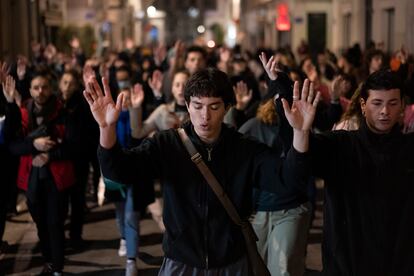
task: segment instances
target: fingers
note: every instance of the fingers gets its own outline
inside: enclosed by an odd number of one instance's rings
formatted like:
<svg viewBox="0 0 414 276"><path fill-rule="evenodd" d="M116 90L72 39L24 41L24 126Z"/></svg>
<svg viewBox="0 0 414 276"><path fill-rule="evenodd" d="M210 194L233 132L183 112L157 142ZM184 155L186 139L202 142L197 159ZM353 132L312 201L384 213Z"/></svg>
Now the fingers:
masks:
<svg viewBox="0 0 414 276"><path fill-rule="evenodd" d="M293 91L293 101L299 100L299 82L297 81L295 81Z"/></svg>
<svg viewBox="0 0 414 276"><path fill-rule="evenodd" d="M85 90L83 92L84 97L90 106L93 105L94 100L92 98L89 92Z"/></svg>
<svg viewBox="0 0 414 276"><path fill-rule="evenodd" d="M117 98L116 105L116 107L115 107L118 111L121 110L123 101L124 101L124 94L122 93L120 93Z"/></svg>
<svg viewBox="0 0 414 276"><path fill-rule="evenodd" d="M262 63L263 67L266 67L267 62L267 58L265 53L264 52L261 52L260 56L259 54L259 58Z"/></svg>
<svg viewBox="0 0 414 276"><path fill-rule="evenodd" d="M129 106L129 101L128 96L125 91L121 92L121 94L123 94L121 103L121 107L124 109L127 109Z"/></svg>
<svg viewBox="0 0 414 276"><path fill-rule="evenodd" d="M276 58L275 60L273 55L270 60L269 61L269 62L272 61L270 66L270 70L271 72L275 72L276 71L276 67L277 63Z"/></svg>
<svg viewBox="0 0 414 276"><path fill-rule="evenodd" d="M283 108L286 116L288 116L291 112L291 110L289 104L286 100L286 99L283 98L281 99Z"/></svg>
<svg viewBox="0 0 414 276"><path fill-rule="evenodd" d="M314 99L312 104L314 108L316 108L321 98L321 93L319 92L317 92L315 99Z"/></svg>
<svg viewBox="0 0 414 276"><path fill-rule="evenodd" d="M303 84L301 99L306 100L307 100L309 92L309 87L310 83L309 79L305 79L304 83Z"/></svg>
<svg viewBox="0 0 414 276"><path fill-rule="evenodd" d="M107 97L111 99L112 99L111 90L110 92L109 82L107 78L106 77L102 77L102 82L104 90L105 95L102 96ZM100 90L101 92L102 94L102 90Z"/></svg>
<svg viewBox="0 0 414 276"><path fill-rule="evenodd" d="M312 103L314 96L314 86L312 82L311 81L309 88L309 96L308 94L307 101L308 103Z"/></svg>
<svg viewBox="0 0 414 276"><path fill-rule="evenodd" d="M103 97L104 96L102 92L102 90L97 81L95 77L91 78L93 88L95 92L95 94L99 99L99 97Z"/></svg>
<svg viewBox="0 0 414 276"><path fill-rule="evenodd" d="M98 98L97 92L95 90L93 83L89 82L88 82L86 86L87 88L87 90L90 96L93 101L93 102L97 100Z"/></svg>

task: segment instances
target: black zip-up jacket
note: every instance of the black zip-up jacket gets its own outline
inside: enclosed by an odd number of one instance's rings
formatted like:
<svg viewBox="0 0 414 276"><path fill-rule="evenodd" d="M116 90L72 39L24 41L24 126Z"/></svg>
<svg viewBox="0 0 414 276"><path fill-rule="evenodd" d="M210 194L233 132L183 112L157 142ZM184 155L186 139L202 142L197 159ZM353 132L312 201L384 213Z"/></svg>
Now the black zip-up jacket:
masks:
<svg viewBox="0 0 414 276"><path fill-rule="evenodd" d="M164 237L163 246L166 257L198 268L215 268L225 266L234 262L246 254L245 243L239 226L233 223L191 159L175 130L161 131L153 137L147 139L138 147L128 150L122 150L118 144L110 149L99 148L98 153L103 175L108 178L123 183L142 183L144 178L160 178L164 185L164 219L166 230ZM307 155L298 153L292 148L284 161L267 146L250 139L223 124L219 139L214 145L208 146L202 142L196 134L190 122L184 128L205 162L221 184L242 218L248 218L252 211L252 190L254 186L276 193L285 190L306 189L308 170L306 164Z"/></svg>
<svg viewBox="0 0 414 276"><path fill-rule="evenodd" d="M324 239L322 247L324 275L331 276L379 276L414 275L414 203L413 199L414 189L414 134L403 135L397 125L390 134L378 135L370 131L364 121L359 130L350 132L344 131L337 131L313 136L310 142L310 153L315 174L325 179L325 187Z"/></svg>

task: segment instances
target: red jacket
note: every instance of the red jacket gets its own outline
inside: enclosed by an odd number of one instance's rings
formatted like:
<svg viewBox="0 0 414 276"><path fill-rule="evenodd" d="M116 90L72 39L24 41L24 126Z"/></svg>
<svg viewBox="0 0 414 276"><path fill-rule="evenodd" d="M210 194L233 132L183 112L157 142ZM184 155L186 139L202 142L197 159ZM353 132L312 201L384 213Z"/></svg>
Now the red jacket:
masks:
<svg viewBox="0 0 414 276"><path fill-rule="evenodd" d="M75 173L73 163L71 160L51 160L47 165L49 168L54 180L54 182L58 190L61 191L71 186L75 183ZM17 182L17 186L21 189L27 191L28 187L29 177L31 172L32 166L32 155L25 155L20 157L20 162L18 172ZM22 119L22 124L23 132L26 136L30 132L29 127L29 110L25 107L21 107L20 111ZM65 133L65 126L62 124L55 124L53 127L53 135L58 139L64 139ZM55 111L49 119L52 119L57 116L62 106L61 102L57 102L57 107Z"/></svg>

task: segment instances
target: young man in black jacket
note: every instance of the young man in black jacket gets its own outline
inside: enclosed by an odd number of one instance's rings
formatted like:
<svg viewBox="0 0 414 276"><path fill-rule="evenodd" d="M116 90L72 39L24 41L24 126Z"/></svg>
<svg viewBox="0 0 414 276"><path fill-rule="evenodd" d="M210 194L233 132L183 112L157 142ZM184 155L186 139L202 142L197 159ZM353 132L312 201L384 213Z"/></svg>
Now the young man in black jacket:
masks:
<svg viewBox="0 0 414 276"><path fill-rule="evenodd" d="M318 135L309 135L309 128L294 127L294 138L309 139L310 156L314 173L325 180L325 203L323 253L323 269L324 275L346 276L350 275L379 276L404 275L414 275L414 240L412 236L414 229L414 204L412 197L414 190L414 134L402 135L399 123L402 118L403 102L402 84L397 75L391 71L381 70L371 74L361 88L361 108L365 118L359 130L330 132ZM288 105L285 100L284 105L287 119L291 122ZM298 94L297 88L294 97Z"/></svg>
<svg viewBox="0 0 414 276"><path fill-rule="evenodd" d="M87 84L87 89L84 93L93 114L100 127L100 147L98 152L103 174L107 178L123 183L142 183L142 179L160 178L164 185L164 221L166 228L163 245L165 256L159 275L203 275L207 273L233 275L248 275L248 265L245 243L240 227L234 224L190 157L183 145L176 130L163 131L144 141L140 146L124 152L117 143L115 127L121 108L123 97L119 96L115 105L111 97L107 81L103 78L105 96L93 77ZM234 99L232 86L226 74L216 69L209 68L195 73L185 86L185 98L191 122L182 126L209 168L218 180L243 219L248 218L252 211L252 192L253 186L273 192L292 189L305 189L308 173L305 160L307 156L300 153L308 150L304 139L293 140L293 147L284 161L267 146L244 137L234 129L228 128L222 122L225 113ZM294 164L290 160L294 158L298 162ZM313 102L313 97L309 97L309 101ZM314 115L314 108L309 114ZM130 99L134 102L134 94ZM273 183L267 180L274 179Z"/></svg>

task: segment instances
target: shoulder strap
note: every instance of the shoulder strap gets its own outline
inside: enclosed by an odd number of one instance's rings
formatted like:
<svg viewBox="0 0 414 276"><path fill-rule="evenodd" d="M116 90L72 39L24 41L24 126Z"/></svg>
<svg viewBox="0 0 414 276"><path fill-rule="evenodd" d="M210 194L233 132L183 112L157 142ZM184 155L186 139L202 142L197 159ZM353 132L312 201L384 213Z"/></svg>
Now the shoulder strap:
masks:
<svg viewBox="0 0 414 276"><path fill-rule="evenodd" d="M183 128L179 128L177 131L184 145L191 157L191 159L196 165L207 182L220 201L224 207L226 211L235 224L240 225L244 225L237 211L220 184L207 166L204 162L200 154L196 149Z"/></svg>

